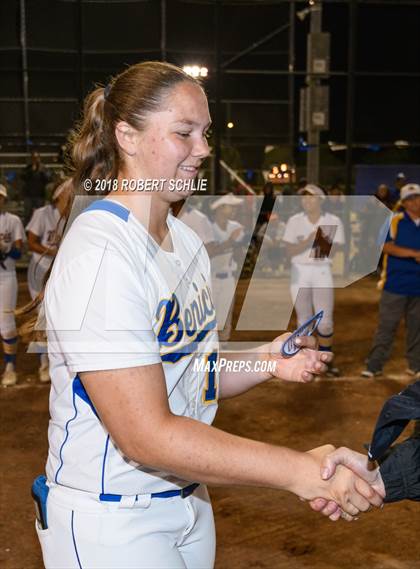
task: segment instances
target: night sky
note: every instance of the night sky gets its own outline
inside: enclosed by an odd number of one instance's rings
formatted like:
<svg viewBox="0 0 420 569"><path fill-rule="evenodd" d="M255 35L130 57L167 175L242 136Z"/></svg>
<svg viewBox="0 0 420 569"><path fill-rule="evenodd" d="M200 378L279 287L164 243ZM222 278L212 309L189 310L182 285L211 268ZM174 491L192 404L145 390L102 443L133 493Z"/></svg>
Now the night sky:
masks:
<svg viewBox="0 0 420 569"><path fill-rule="evenodd" d="M35 101L30 103L31 135L35 138L64 136L79 112L79 99L98 81L103 83L126 65L140 60L160 58L160 1L84 3L82 16L83 28L80 37L78 5L75 1L27 0L27 32L30 98L68 98L68 101L49 102ZM411 6L402 1L398 4L373 5L360 2L358 10L356 70L368 74L356 77L354 138L356 142L392 142L400 138L420 143L420 4ZM214 94L214 58L211 53L215 39L214 12L212 3L169 0L167 4L167 60L181 65L196 61L211 68L206 88L212 100ZM288 21L289 4L282 2L258 2L251 3L232 2L222 7L220 36L224 60ZM244 105L232 104L229 109L224 105L225 119L230 118L235 124L230 141L240 145L280 143L288 140L287 105ZM19 0L3 0L0 4L0 99L22 97L21 55L19 45ZM287 99L287 76L240 75L224 75L221 97L248 99ZM331 33L331 71L346 71L349 40L349 4L328 2L324 4L323 30ZM287 69L288 31L230 66L237 69ZM345 141L347 77L330 77L330 132L323 135L323 140ZM23 103L0 100L0 137L2 142L18 139L23 132ZM309 22L296 20L296 70L305 71L306 39ZM372 76L372 72L394 72L412 74L398 77ZM299 88L304 84L304 76L295 78L295 101L297 106ZM83 46L83 75L79 71L79 45ZM297 9L305 8L307 2L297 3ZM114 50L124 51L115 55Z"/></svg>

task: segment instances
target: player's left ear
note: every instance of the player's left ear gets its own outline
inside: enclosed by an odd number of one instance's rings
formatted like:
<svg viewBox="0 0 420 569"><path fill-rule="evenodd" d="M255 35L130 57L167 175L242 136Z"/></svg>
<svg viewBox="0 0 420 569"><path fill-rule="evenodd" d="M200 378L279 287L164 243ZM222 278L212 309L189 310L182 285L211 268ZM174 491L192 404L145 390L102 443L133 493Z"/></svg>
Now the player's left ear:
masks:
<svg viewBox="0 0 420 569"><path fill-rule="evenodd" d="M115 128L115 135L118 142L119 146L123 152L130 156L134 156L136 152L137 148L137 141L139 133L134 128L124 121L120 121Z"/></svg>

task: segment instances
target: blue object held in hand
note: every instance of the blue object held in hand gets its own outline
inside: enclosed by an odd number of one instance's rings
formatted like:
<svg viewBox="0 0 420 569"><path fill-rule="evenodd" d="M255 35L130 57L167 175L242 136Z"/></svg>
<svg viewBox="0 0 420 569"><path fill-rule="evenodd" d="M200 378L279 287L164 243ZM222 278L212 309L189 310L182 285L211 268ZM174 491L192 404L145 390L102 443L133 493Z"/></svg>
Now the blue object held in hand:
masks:
<svg viewBox="0 0 420 569"><path fill-rule="evenodd" d="M298 345L295 342L296 339L303 336L311 336L317 329L322 319L323 315L323 311L321 310L293 332L290 337L286 340L282 346L281 351L281 355L286 358L294 356L302 347Z"/></svg>

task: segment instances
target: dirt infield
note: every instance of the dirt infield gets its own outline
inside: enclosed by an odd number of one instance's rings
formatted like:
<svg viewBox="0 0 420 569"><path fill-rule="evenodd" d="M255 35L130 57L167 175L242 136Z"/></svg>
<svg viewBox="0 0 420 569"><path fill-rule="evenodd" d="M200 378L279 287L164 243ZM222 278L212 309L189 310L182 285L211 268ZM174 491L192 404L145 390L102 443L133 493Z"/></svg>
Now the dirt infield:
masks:
<svg viewBox="0 0 420 569"><path fill-rule="evenodd" d="M420 567L420 505L408 502L386 506L383 511L372 512L349 524L344 522L333 523L310 511L308 507L293 496L282 492L255 489L211 488L218 538L217 568L222 569L248 568L321 569L414 569ZM367 278L336 294L336 343L337 363L343 372L343 377L335 380L326 379L309 385L294 385L271 381L236 399L222 402L216 422L217 426L239 435L304 450L327 442L362 449L362 444L369 439L375 419L384 399L400 390L409 380L405 373L403 334L400 329L391 364L386 367L387 377L379 380L362 380L358 378L375 328L378 295L374 280ZM49 386L39 384L36 377L37 361L34 355L22 353L18 362L19 383L16 387L0 390L2 460L1 465L1 529L0 566L6 569L38 569L43 566L33 525L34 517L29 491L32 478L44 470L47 448L48 400ZM267 333L259 336L261 340L269 340L271 335ZM20 300L24 298L24 284L20 288Z"/></svg>

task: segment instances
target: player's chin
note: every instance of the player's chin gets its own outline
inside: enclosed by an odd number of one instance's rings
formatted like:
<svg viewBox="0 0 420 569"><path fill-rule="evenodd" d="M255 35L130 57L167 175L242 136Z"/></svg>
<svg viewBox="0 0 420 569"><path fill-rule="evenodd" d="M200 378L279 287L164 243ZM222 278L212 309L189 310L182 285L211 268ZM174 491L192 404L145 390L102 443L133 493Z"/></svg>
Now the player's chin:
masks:
<svg viewBox="0 0 420 569"><path fill-rule="evenodd" d="M166 200L170 203L175 203L179 201L187 199L191 193L190 191L184 190L183 189L179 190L175 190L171 189L166 192L165 195Z"/></svg>
<svg viewBox="0 0 420 569"><path fill-rule="evenodd" d="M172 202L173 201L185 200L190 196L196 191L196 186L195 179L187 179L177 177L179 178L174 179L169 187L170 187L169 193L172 194L170 198Z"/></svg>

